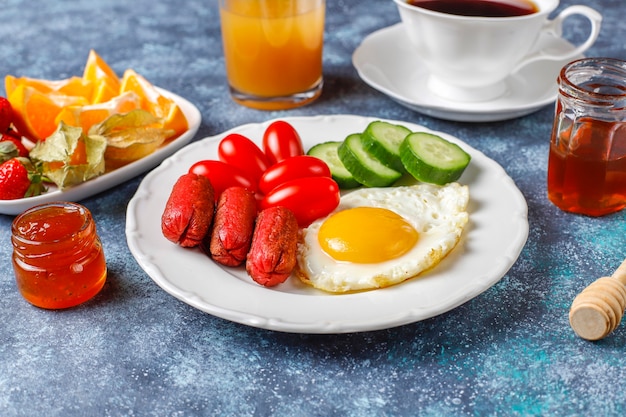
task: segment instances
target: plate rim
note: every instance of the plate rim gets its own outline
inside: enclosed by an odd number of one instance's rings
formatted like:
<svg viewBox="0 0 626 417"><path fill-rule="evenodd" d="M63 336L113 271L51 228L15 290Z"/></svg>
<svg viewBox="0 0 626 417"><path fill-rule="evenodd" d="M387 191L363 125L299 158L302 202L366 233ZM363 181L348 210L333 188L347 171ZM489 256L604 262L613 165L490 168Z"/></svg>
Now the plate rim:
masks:
<svg viewBox="0 0 626 417"><path fill-rule="evenodd" d="M128 246L139 265L156 284L166 292L188 305L215 316L249 326L270 330L294 333L346 333L379 330L416 322L444 313L474 298L497 283L517 260L528 238L528 207L522 193L500 165L477 150L449 134L438 132L449 139L465 145L473 157L488 163L508 190L515 201L516 210L510 214L511 221L515 226L516 234L511 239L510 246L497 264L486 273L487 277L473 284L467 292L448 300L443 308L413 307L408 310L395 311L379 320L365 320L342 317L331 320L324 320L314 317L307 322L246 311L210 302L205 299L206 295L180 288L177 284L177 278L166 277L161 269L156 251L150 254L143 251L141 239L144 232L139 227L138 218L134 213L145 201L155 197L149 185L161 176L173 175L177 178L179 174L174 174L175 168L181 173L186 171L176 167L176 160L203 146L215 146L219 139L231 133L240 132L250 129L262 129L275 120L284 120L291 123L342 120L357 120L362 124L368 121L381 120L405 124L411 128L434 132L428 128L409 122L371 117L342 114L333 115L283 117L260 123L251 123L238 126L221 133L198 140L165 159L161 165L147 174L127 206L126 225L126 234ZM344 297L351 304L367 303L376 298L375 294L385 293L385 299L403 296L401 288L405 283L384 289L352 294L335 295L318 292L302 299L301 294L275 291L227 277L229 290L235 289L263 297L268 305L298 301L302 306L321 301L327 306L333 306ZM203 277L216 271L220 276L230 275L229 271L207 260ZM209 297L219 297L223 289L215 287L216 294ZM172 245L170 250L193 251ZM182 269L186 266L176 265Z"/></svg>
<svg viewBox="0 0 626 417"><path fill-rule="evenodd" d="M161 93L170 97L180 106L188 121L189 127L187 131L152 153L140 159L77 185L70 187L63 191L57 189L37 196L13 200L0 200L0 214L9 215L16 215L34 206L58 200L69 201L80 201L120 184L151 169L167 157L174 153L187 144L194 138L201 124L202 117L198 108L188 100L174 93L159 87L156 87Z"/></svg>

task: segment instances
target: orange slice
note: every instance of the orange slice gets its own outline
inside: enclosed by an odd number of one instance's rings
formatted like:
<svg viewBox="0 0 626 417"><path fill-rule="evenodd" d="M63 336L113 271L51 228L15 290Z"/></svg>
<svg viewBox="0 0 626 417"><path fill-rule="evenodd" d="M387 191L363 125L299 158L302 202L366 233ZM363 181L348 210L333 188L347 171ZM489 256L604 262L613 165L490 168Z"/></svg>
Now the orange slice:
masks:
<svg viewBox="0 0 626 417"><path fill-rule="evenodd" d="M141 99L141 108L150 112L157 117L163 120L163 128L168 129L172 129L175 133L173 137L177 137L183 133L188 129L188 122L183 112L174 100L161 94L149 81L131 69L127 69L124 73L121 83L120 93L131 91L135 92Z"/></svg>
<svg viewBox="0 0 626 417"><path fill-rule="evenodd" d="M12 92L8 98L14 111L15 118L14 123L19 131L31 140L43 140L49 136L56 130L57 124L55 120L58 114L67 106L78 106L87 105L88 101L83 96L71 96L54 92L43 93L35 88L24 84L19 84Z"/></svg>
<svg viewBox="0 0 626 417"><path fill-rule="evenodd" d="M119 85L120 80L115 72L94 50L90 50L83 74L83 79L92 81L96 81L105 78L110 80L113 85Z"/></svg>
<svg viewBox="0 0 626 417"><path fill-rule="evenodd" d="M24 77L16 77L8 74L5 78L5 90L8 98L19 85L32 87L43 93L57 93L72 96L81 96L90 101L94 91L94 85L91 81L78 77L73 77L61 80L49 80Z"/></svg>
<svg viewBox="0 0 626 417"><path fill-rule="evenodd" d="M108 101L119 94L120 80L114 70L108 65L106 61L93 50L91 50L87 59L83 74L83 80L92 82L95 85L94 94L91 101L93 103L100 103Z"/></svg>
<svg viewBox="0 0 626 417"><path fill-rule="evenodd" d="M91 98L91 103L94 104L102 103L111 100L119 95L119 86L115 85L108 79L104 78L98 80Z"/></svg>
<svg viewBox="0 0 626 417"><path fill-rule="evenodd" d="M135 109L140 108L141 102L140 98L133 92L126 92L108 101L94 104L76 105L71 105L64 108L58 113L54 120L56 126L62 121L69 125L74 126L82 127L83 131L87 134L92 125L102 122L110 116L114 114L125 113Z"/></svg>

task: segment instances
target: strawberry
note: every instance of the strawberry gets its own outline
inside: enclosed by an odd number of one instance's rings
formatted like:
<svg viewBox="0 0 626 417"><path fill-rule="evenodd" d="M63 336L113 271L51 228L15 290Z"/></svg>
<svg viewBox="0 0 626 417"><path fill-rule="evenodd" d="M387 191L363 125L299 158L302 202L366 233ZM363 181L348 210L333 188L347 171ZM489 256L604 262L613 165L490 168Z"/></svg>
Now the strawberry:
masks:
<svg viewBox="0 0 626 417"><path fill-rule="evenodd" d="M16 158L13 158L1 164L0 167L0 199L5 200L10 200L22 198L25 196L31 183L28 177L28 172L25 166Z"/></svg>
<svg viewBox="0 0 626 417"><path fill-rule="evenodd" d="M7 161L15 157L19 157L19 151L16 145L13 141L9 140L0 140L0 163Z"/></svg>
<svg viewBox="0 0 626 417"><path fill-rule="evenodd" d="M10 128L5 132L0 134L0 143L7 141L13 143L17 151L17 156L24 157L28 157L29 153L28 149L23 145L21 138L17 132ZM2 159L2 155L0 155L0 159ZM3 152L0 150L0 154Z"/></svg>
<svg viewBox="0 0 626 417"><path fill-rule="evenodd" d="M0 200L12 200L41 194L43 188L41 172L32 164L30 160L26 158L16 157L4 162L0 165Z"/></svg>
<svg viewBox="0 0 626 417"><path fill-rule="evenodd" d="M4 97L0 97L0 133L3 133L7 131L11 125L13 121L14 115L12 107L9 101Z"/></svg>

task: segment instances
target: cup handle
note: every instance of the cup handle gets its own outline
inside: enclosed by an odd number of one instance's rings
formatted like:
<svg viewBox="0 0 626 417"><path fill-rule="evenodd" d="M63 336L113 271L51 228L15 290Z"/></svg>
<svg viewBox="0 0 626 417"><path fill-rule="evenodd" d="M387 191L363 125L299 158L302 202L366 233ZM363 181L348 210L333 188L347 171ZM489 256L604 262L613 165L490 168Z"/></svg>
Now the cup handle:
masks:
<svg viewBox="0 0 626 417"><path fill-rule="evenodd" d="M562 36L563 23L569 17L573 15L580 15L586 17L590 22L591 26L589 35L585 42L584 42L573 50L562 54L552 54L544 52L540 50L527 57L516 65L515 72L530 63L541 60L568 60L579 56L590 47L594 44L599 34L602 18L601 14L595 10L587 6L579 5L575 5L566 8L562 11L552 20L548 20L544 26L542 33L547 33L558 38Z"/></svg>

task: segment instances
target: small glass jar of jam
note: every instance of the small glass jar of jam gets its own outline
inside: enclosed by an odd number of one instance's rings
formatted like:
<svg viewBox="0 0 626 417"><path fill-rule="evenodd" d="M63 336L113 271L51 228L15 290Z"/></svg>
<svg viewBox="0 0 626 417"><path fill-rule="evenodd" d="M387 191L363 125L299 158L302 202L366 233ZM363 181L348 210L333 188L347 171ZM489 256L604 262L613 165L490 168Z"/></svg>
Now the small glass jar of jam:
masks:
<svg viewBox="0 0 626 417"><path fill-rule="evenodd" d="M102 246L96 231L96 226L88 209L79 204L68 202L53 202L40 205L27 210L15 218L12 224L13 265L18 289L24 298L35 306L48 309L61 309L75 306L92 298L101 290L106 280L107 270Z"/></svg>
<svg viewBox="0 0 626 417"><path fill-rule="evenodd" d="M559 91L549 153L547 187L549 200L564 211L593 216L600 216L618 211L626 207L626 61L607 58L585 58L570 63L563 67L557 79Z"/></svg>

